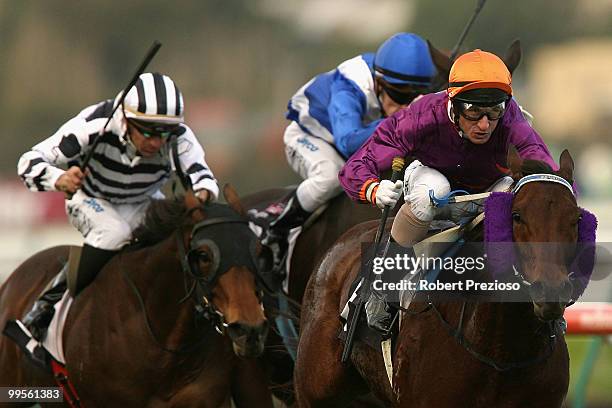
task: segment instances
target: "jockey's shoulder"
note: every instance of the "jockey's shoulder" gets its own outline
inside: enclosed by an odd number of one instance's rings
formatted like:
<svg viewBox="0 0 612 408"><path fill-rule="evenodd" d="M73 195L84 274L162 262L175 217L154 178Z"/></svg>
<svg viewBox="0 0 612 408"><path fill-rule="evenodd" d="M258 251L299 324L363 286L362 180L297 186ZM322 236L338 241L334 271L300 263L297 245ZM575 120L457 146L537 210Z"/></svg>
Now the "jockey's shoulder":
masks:
<svg viewBox="0 0 612 408"><path fill-rule="evenodd" d="M511 98L506 109L504 116L504 123L507 125L516 125L520 123L525 123L531 125L533 118L533 116L528 112L513 98Z"/></svg>
<svg viewBox="0 0 612 408"><path fill-rule="evenodd" d="M427 94L421 96L415 99L408 107L409 110L414 113L419 113L439 108L446 109L447 97L446 91L439 91L439 92Z"/></svg>

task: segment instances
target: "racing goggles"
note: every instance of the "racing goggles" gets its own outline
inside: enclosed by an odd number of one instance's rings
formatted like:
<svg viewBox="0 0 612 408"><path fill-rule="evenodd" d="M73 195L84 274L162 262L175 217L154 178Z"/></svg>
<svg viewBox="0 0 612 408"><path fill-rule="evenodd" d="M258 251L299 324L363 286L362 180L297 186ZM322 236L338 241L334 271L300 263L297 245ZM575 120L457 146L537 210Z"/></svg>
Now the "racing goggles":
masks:
<svg viewBox="0 0 612 408"><path fill-rule="evenodd" d="M134 119L128 119L128 123L134 127L146 138L159 137L163 139L167 139L178 131L180 125L176 124L170 124L172 125L139 121Z"/></svg>
<svg viewBox="0 0 612 408"><path fill-rule="evenodd" d="M486 115L489 121L496 121L503 117L506 109L506 102L502 102L492 106L481 106L465 102L455 101L454 103L460 115L470 121L478 121Z"/></svg>
<svg viewBox="0 0 612 408"><path fill-rule="evenodd" d="M427 92L427 88L417 89L412 89L400 90L392 88L387 86L383 86L384 92L396 103L400 105L407 105L413 101L417 97Z"/></svg>

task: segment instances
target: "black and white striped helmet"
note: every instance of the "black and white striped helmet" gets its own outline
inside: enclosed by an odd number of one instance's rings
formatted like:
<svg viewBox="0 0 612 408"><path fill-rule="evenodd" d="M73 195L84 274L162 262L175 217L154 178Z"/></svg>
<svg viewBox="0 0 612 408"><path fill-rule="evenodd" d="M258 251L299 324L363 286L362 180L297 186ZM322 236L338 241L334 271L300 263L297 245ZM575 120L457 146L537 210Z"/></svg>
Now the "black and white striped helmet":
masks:
<svg viewBox="0 0 612 408"><path fill-rule="evenodd" d="M182 94L174 82L170 77L159 73L142 73L136 83L129 91L123 103L123 108L125 117L144 121L174 124L183 123L184 119L184 106Z"/></svg>

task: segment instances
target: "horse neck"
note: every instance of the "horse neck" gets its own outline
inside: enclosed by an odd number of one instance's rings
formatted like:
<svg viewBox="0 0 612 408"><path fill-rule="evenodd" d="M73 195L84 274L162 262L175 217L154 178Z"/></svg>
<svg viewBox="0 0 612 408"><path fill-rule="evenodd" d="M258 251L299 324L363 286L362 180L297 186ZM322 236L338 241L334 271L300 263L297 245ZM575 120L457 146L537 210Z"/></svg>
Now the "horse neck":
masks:
<svg viewBox="0 0 612 408"><path fill-rule="evenodd" d="M547 323L542 322L535 317L532 304L528 303L492 302L490 303L473 303L467 305L464 326L464 336L483 354L499 357L501 361L516 360L524 359L529 356L533 357L545 353L550 342Z"/></svg>
<svg viewBox="0 0 612 408"><path fill-rule="evenodd" d="M537 354L542 352L540 348L548 348L550 334L547 324L537 319L533 311L533 305L529 303L507 302L484 302L480 303L469 303L466 307L466 314L464 318L465 337L478 344L486 350L503 354L507 356L521 356ZM482 242L483 232L481 223L469 236L469 240L473 242ZM476 280L490 283L494 281L489 270L485 269L475 277Z"/></svg>
<svg viewBox="0 0 612 408"><path fill-rule="evenodd" d="M155 334L160 342L170 348L174 348L186 342L195 335L195 315L192 301L189 299L181 303L178 302L188 293L185 284L185 276L177 255L177 244L176 234L172 234L169 238L157 244L139 251L142 262L136 262L129 273L143 300L148 318Z"/></svg>

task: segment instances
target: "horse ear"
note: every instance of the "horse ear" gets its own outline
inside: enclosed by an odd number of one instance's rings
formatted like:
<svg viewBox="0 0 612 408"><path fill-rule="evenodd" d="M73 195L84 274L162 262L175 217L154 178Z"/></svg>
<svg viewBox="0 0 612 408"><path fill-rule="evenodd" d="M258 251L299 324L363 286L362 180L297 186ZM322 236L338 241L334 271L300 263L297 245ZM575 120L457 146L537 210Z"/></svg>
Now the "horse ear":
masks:
<svg viewBox="0 0 612 408"><path fill-rule="evenodd" d="M432 43L428 39L427 42L432 60L434 64L438 70L438 76L442 78L446 83L452 64L452 62L449 57L441 51L434 47Z"/></svg>
<svg viewBox="0 0 612 408"><path fill-rule="evenodd" d="M520 41L519 39L515 39L508 48L504 57L503 60L511 74L513 73L520 63L522 56L522 51Z"/></svg>
<svg viewBox="0 0 612 408"><path fill-rule="evenodd" d="M564 178L571 183L573 183L574 162L568 150L566 149L561 153L559 162L560 164L560 168L558 174Z"/></svg>
<svg viewBox="0 0 612 408"><path fill-rule="evenodd" d="M187 210L192 212L192 217L195 222L202 221L205 217L205 215L202 202L195 196L195 194L190 187L185 193L184 198L185 206Z"/></svg>
<svg viewBox="0 0 612 408"><path fill-rule="evenodd" d="M508 166L511 172L511 177L516 181L522 178L523 174L522 169L523 161L514 145L510 145L508 150L507 161Z"/></svg>
<svg viewBox="0 0 612 408"><path fill-rule="evenodd" d="M244 217L248 216L241 202L237 193L231 184L224 184L223 193L225 198L230 207L239 214Z"/></svg>

